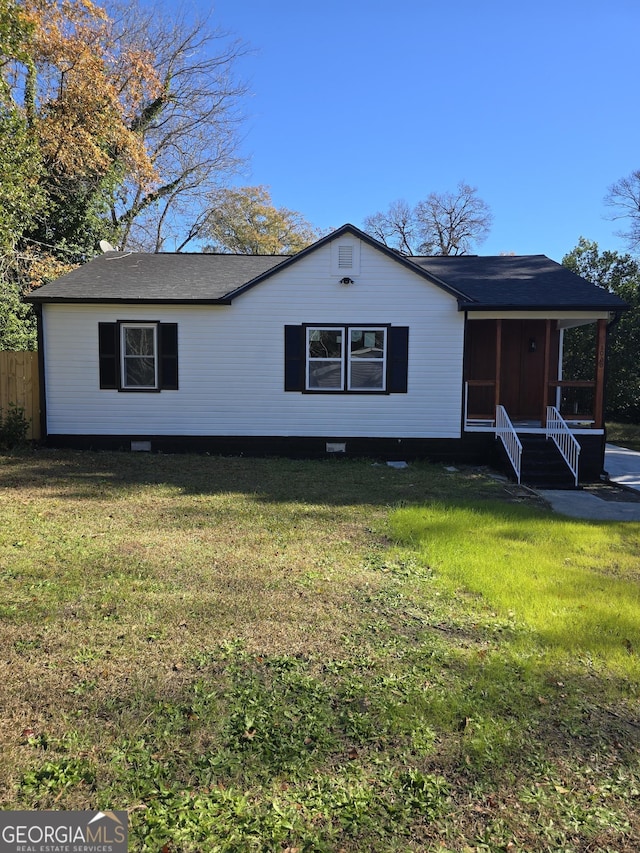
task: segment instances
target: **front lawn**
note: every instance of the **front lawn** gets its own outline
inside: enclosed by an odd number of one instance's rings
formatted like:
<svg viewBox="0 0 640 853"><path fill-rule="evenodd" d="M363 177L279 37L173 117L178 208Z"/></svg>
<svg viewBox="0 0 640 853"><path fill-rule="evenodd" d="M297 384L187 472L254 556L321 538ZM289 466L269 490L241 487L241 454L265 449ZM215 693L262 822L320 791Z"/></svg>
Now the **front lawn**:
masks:
<svg viewBox="0 0 640 853"><path fill-rule="evenodd" d="M640 847L640 676L639 524L581 522L557 517L526 492L473 469L454 471L420 462L400 470L366 461L332 460L322 462L134 454L55 453L0 456L0 632L0 807L18 809L128 809L131 850L156 851L511 851L637 851Z"/></svg>

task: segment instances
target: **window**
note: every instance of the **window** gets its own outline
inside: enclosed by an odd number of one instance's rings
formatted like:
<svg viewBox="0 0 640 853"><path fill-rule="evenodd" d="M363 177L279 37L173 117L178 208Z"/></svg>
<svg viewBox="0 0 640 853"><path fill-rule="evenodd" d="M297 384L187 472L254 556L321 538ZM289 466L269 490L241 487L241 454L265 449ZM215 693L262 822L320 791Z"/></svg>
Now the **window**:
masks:
<svg viewBox="0 0 640 853"><path fill-rule="evenodd" d="M344 383L344 355L343 348L344 328L307 328L307 389L318 390L342 390Z"/></svg>
<svg viewBox="0 0 640 853"><path fill-rule="evenodd" d="M99 323L99 362L100 388L124 391L145 391L178 390L177 324L171 323L127 321L119 321L114 323Z"/></svg>
<svg viewBox="0 0 640 853"><path fill-rule="evenodd" d="M325 393L407 393L408 327L349 325L330 325L285 326L285 390Z"/></svg>
<svg viewBox="0 0 640 853"><path fill-rule="evenodd" d="M157 324L136 325L123 322L120 326L121 338L120 342L121 360L121 383L123 389L155 390L158 386L157 353Z"/></svg>
<svg viewBox="0 0 640 853"><path fill-rule="evenodd" d="M349 330L348 377L348 390L363 390L368 389L385 390L386 329L351 328Z"/></svg>

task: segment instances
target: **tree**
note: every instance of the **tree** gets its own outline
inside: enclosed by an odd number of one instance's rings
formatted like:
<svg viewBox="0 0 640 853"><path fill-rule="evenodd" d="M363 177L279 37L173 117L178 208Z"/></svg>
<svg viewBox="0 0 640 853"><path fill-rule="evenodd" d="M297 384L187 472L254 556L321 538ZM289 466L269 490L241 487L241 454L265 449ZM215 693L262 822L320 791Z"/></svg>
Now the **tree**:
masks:
<svg viewBox="0 0 640 853"><path fill-rule="evenodd" d="M0 329L15 328L28 323L29 309L18 308L23 292L95 254L101 237L123 246L158 251L179 226L182 246L197 234L203 193L221 182L237 164L238 102L245 89L233 80L234 62L244 49L202 22L190 23L157 14L157 9L128 4L119 9L111 0L107 11L88 0L0 0ZM23 340L34 341L31 323Z"/></svg>
<svg viewBox="0 0 640 853"><path fill-rule="evenodd" d="M113 237L115 229L108 224L109 202L119 184L127 174L149 187L159 181L158 173L140 135L132 126L136 116L149 100L157 97L162 85L150 58L142 47L118 42L114 37L112 22L104 10L85 0L59 0L45 4L38 0L25 0L34 24L33 34L27 49L30 62L22 79L24 86L23 99L28 122L38 145L44 168L41 183L47 197L46 212L38 218L37 227L25 235L31 239L54 246L58 253L68 253L78 263L92 253L100 236Z"/></svg>
<svg viewBox="0 0 640 853"><path fill-rule="evenodd" d="M412 209L405 200L394 201L386 212L380 212L364 218L364 229L386 245L408 255L453 255L468 254L476 243L481 243L488 235L492 221L492 216L489 206L477 196L477 189L461 181L454 192L440 193L432 192Z"/></svg>
<svg viewBox="0 0 640 853"><path fill-rule="evenodd" d="M21 0L31 29L27 38L13 39L7 61L0 68L4 87L26 121L44 167L40 183L47 196L46 212L27 236L84 260L102 236L123 247L160 251L169 237L185 242L200 214L203 195L226 179L238 165L237 148L241 98L247 89L234 80L234 64L245 47L202 21L189 22L183 17L159 16L157 8L109 0L104 9L86 0ZM0 34L3 18L0 4ZM5 5L15 0L0 0Z"/></svg>
<svg viewBox="0 0 640 853"><path fill-rule="evenodd" d="M154 96L141 103L130 125L140 139L154 167L157 180L151 186L135 173L128 174L119 186L110 211L113 224L120 232L119 247L158 252L170 241L181 248L197 237L202 223L202 199L236 171L242 161L238 155L239 127L243 119L240 105L247 90L245 84L235 78L235 65L247 49L242 41L230 37L225 31L210 27L207 18L191 22L179 15L169 18L158 14L157 7L128 2L109 6L114 12L114 42L130 51L140 51L149 58L160 85Z"/></svg>
<svg viewBox="0 0 640 853"><path fill-rule="evenodd" d="M201 231L202 238L209 241L204 250L208 252L236 253L260 255L271 254L295 254L319 238L320 234L299 212L273 206L268 186L255 186L232 189L220 189L209 195L209 207Z"/></svg>
<svg viewBox="0 0 640 853"><path fill-rule="evenodd" d="M405 200L398 200L391 203L387 211L374 214L365 218L364 223L365 230L385 245L396 249L404 254L411 255L418 254L413 250L417 247L419 240L419 225L414 211Z"/></svg>
<svg viewBox="0 0 640 853"><path fill-rule="evenodd" d="M609 418L640 423L640 363L636 355L640 350L640 264L628 254L622 255L613 251L600 252L597 244L581 237L576 247L563 258L563 264L577 274L619 296L629 304L630 310L623 312L610 328L607 369L606 413ZM564 366L566 375L573 379L593 380L595 361L594 326L588 325L565 330L564 343Z"/></svg>
<svg viewBox="0 0 640 853"><path fill-rule="evenodd" d="M640 250L640 170L636 170L626 177L614 183L609 189L605 199L605 204L613 209L610 219L615 220L628 219L628 228L616 233L626 239L630 250L635 251Z"/></svg>

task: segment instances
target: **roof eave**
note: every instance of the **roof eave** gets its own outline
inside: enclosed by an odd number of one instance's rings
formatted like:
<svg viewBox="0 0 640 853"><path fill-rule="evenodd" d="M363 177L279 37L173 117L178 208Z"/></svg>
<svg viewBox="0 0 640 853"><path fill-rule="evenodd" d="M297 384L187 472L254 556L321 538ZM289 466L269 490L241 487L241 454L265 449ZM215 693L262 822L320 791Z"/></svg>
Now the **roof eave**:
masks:
<svg viewBox="0 0 640 853"><path fill-rule="evenodd" d="M506 311L518 312L535 311L583 311L596 313L605 311L614 313L629 310L629 306L625 304L621 305L596 305L590 304L586 305L574 304L546 304L526 305L509 303L507 304L492 304L472 302L458 301L458 311L493 311L497 312Z"/></svg>
<svg viewBox="0 0 640 853"><path fill-rule="evenodd" d="M108 297L92 297L88 298L53 296L38 297L34 295L24 296L24 301L36 304L136 304L159 305L192 305L196 304L207 305L231 305L231 299L226 295L220 298L156 298Z"/></svg>

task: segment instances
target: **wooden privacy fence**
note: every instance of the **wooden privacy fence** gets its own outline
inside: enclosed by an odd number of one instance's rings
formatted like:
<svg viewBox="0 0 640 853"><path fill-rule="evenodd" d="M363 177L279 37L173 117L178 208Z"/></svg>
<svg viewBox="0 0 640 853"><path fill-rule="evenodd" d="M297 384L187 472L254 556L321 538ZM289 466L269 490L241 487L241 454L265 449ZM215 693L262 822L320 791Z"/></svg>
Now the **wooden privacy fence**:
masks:
<svg viewBox="0 0 640 853"><path fill-rule="evenodd" d="M38 353L29 351L10 352L0 351L0 409L5 417L11 405L16 405L24 410L25 418L30 422L30 428L26 438L33 439L40 439L40 405Z"/></svg>

